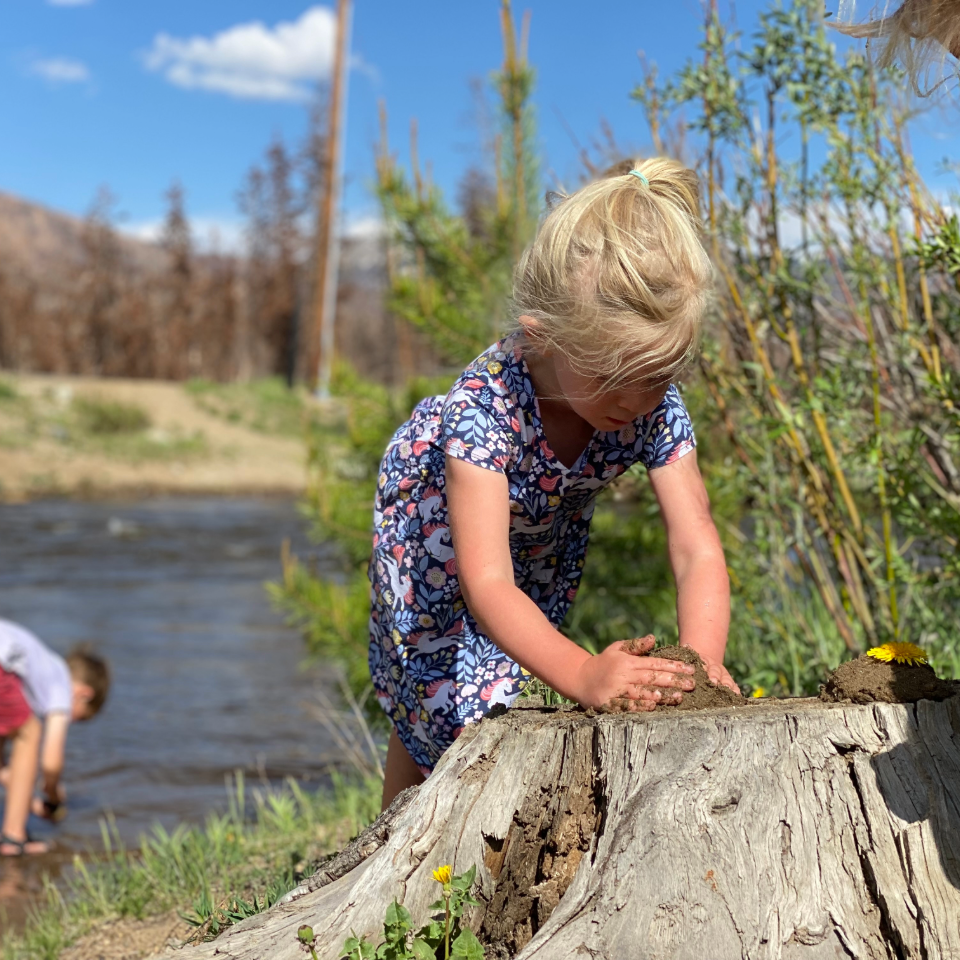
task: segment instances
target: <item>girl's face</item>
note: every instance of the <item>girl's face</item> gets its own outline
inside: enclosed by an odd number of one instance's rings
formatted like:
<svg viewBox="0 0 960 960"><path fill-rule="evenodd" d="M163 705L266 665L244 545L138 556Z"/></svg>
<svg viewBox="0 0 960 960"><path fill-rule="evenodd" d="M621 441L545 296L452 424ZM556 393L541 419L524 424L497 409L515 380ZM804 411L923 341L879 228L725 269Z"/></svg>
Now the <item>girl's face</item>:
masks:
<svg viewBox="0 0 960 960"><path fill-rule="evenodd" d="M620 387L614 390L605 390L603 380L598 378L585 376L573 369L565 357L553 355L553 362L557 383L563 397L575 413L599 431L618 431L627 424L653 411L662 401L669 386L667 382L655 385L646 384Z"/></svg>

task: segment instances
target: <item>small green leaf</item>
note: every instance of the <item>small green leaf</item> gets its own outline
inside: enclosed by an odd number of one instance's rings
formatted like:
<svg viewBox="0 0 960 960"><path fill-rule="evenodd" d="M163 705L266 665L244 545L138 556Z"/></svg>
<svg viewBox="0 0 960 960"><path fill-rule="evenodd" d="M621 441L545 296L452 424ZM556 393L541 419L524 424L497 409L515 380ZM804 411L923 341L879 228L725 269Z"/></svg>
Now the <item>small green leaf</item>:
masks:
<svg viewBox="0 0 960 960"><path fill-rule="evenodd" d="M407 925L411 924L411 913L395 899L388 907L385 914L385 924L390 926Z"/></svg>
<svg viewBox="0 0 960 960"><path fill-rule="evenodd" d="M443 938L445 930L444 924L440 921L436 920L432 920L424 925L417 934L418 938L432 942L437 943Z"/></svg>
<svg viewBox="0 0 960 960"><path fill-rule="evenodd" d="M484 960L485 955L483 947L473 932L468 928L462 930L452 945L452 957L457 958L464 958L464 960Z"/></svg>
<svg viewBox="0 0 960 960"><path fill-rule="evenodd" d="M476 875L476 864L474 864L463 874L456 876L452 879L452 883L455 888L459 890L468 890L473 883Z"/></svg>
<svg viewBox="0 0 960 960"><path fill-rule="evenodd" d="M413 943L413 948L412 952L415 960L436 960L436 955L434 950L429 944L422 940L416 939Z"/></svg>

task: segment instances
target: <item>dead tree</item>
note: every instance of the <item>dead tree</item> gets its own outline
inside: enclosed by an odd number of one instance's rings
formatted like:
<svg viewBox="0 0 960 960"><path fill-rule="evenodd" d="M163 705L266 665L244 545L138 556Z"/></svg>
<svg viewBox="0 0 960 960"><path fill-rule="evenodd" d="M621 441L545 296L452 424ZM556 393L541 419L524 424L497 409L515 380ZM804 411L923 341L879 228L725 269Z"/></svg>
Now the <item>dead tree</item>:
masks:
<svg viewBox="0 0 960 960"><path fill-rule="evenodd" d="M306 882L293 899L231 929L214 942L182 951L183 960L292 960L303 957L296 935L301 923L314 927L320 960L337 959L351 930L377 937L387 905L397 896L419 922L438 893L431 871L448 863L459 873L476 862L479 906L467 919L493 959L656 958L666 960L881 960L960 957L960 697L938 703L852 705L807 700L755 701L736 708L620 716L592 715L576 710L518 709L468 728L424 785L402 796L352 847Z"/></svg>

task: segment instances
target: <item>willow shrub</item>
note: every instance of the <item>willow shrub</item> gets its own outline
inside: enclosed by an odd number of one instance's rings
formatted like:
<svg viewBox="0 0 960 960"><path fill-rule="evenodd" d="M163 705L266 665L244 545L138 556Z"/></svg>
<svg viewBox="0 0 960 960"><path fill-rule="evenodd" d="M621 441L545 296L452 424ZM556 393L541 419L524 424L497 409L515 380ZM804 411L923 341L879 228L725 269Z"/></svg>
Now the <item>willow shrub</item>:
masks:
<svg viewBox="0 0 960 960"><path fill-rule="evenodd" d="M726 30L714 10L708 14L699 56L665 85L651 77L635 91L656 131L671 135L673 111L682 109L696 148L720 289L700 367L717 415L738 458L726 481L741 491L746 510L728 551L735 590L735 626L730 644L735 666L754 681L796 693L813 690L822 670L877 643L898 638L925 644L942 670L957 670L951 611L956 606L960 531L958 455L957 229L920 180L904 135L912 114L899 73L879 70L856 48L841 55L832 44L813 0L789 6L773 5L760 15L756 32L744 39Z"/></svg>

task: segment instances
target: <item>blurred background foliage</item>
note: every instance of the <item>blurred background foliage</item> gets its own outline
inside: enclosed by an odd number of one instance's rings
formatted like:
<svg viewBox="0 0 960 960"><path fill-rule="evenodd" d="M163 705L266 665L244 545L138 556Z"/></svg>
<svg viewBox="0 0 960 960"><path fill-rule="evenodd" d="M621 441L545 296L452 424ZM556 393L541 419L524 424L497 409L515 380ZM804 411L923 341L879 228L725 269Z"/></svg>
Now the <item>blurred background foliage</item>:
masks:
<svg viewBox="0 0 960 960"><path fill-rule="evenodd" d="M707 10L698 54L675 76L662 81L650 64L632 95L646 112L655 151L683 159L702 176L705 237L716 267L717 295L707 318L703 357L682 387L698 433L698 455L727 555L734 600L727 664L745 690L781 695L815 694L827 671L878 642L903 638L929 647L936 668L956 676L953 612L957 608L960 529L957 369L960 364L960 227L916 175L907 135L914 108L895 69L880 70L859 52L837 53L814 0L769 6L751 37L729 31L713 6ZM378 466L386 441L421 396L444 392L460 368L510 326L509 289L513 261L535 228L541 202L535 119L529 102L535 74L526 59L526 26L517 34L508 3L502 4L504 60L491 85L501 122L484 167L467 170L455 203L424 178L415 155L410 171L399 170L387 142L385 113L378 162L378 188L388 232L389 304L411 327L418 328L450 366L448 376L392 389L367 382L343 365L335 377L336 402L318 413L310 433L311 490L304 508L317 537L334 538L343 548L344 580L324 583L296 558L286 555L283 582L271 587L277 604L304 630L314 655L343 661L358 695L369 682L366 663L371 508ZM676 638L675 597L660 520L646 477L635 472L604 495L597 510L584 582L564 629L577 642L594 651L617 639L654 632L662 643ZM586 179L610 156L584 162Z"/></svg>

